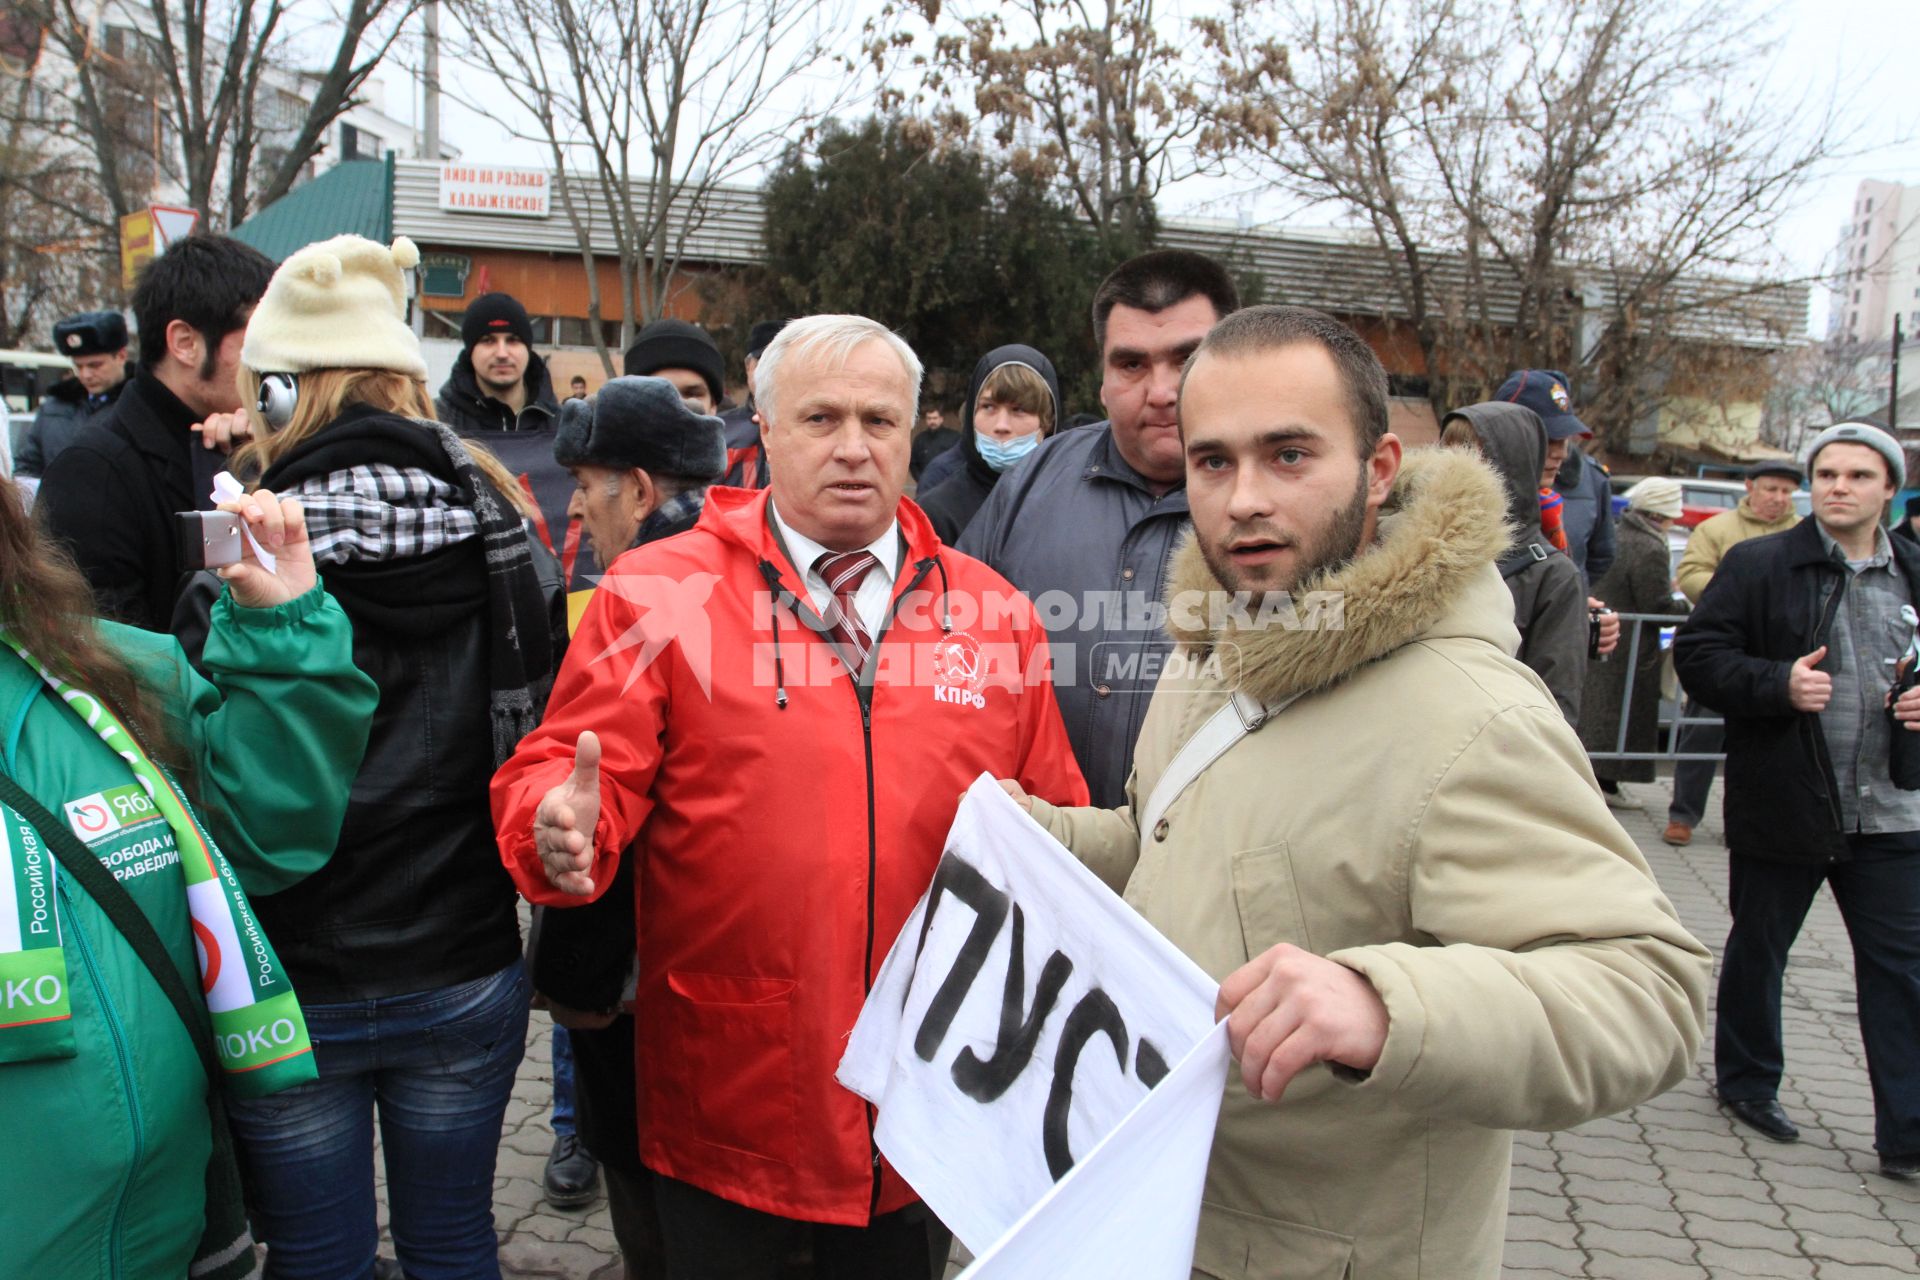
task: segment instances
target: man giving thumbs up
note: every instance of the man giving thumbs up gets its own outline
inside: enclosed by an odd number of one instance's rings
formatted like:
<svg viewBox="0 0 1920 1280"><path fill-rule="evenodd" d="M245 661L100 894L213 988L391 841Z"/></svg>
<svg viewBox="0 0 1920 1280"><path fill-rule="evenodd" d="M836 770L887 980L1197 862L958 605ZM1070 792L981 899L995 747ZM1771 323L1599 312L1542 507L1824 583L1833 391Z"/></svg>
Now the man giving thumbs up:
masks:
<svg viewBox="0 0 1920 1280"><path fill-rule="evenodd" d="M1895 665L1914 636L1901 611L1920 604L1920 552L1883 531L1884 512L1905 481L1905 451L1877 424L1849 421L1821 432L1811 451L1813 520L1729 548L1674 645L1676 670L1691 694L1726 717L1727 770L1724 809L1733 919L1719 980L1715 1064L1719 1097L1735 1118L1773 1141L1795 1142L1799 1130L1775 1100L1783 1069L1780 1000L1787 955L1818 887L1830 884L1855 947L1859 1018L1876 1107L1876 1143L1882 1175L1903 1180L1920 1176L1920 793L1895 787L1888 762L1892 735L1920 714L1914 698L1888 706Z"/></svg>

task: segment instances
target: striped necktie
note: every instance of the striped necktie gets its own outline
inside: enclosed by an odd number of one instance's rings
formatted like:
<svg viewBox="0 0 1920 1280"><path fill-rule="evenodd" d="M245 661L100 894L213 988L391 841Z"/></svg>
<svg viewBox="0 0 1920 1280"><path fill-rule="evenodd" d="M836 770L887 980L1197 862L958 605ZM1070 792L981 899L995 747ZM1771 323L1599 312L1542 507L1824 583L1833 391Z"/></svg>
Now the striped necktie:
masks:
<svg viewBox="0 0 1920 1280"><path fill-rule="evenodd" d="M856 676L864 666L873 643L861 623L855 605L855 596L868 573L878 565L877 557L865 549L841 554L823 553L813 567L827 585L831 596L824 614L828 637L840 646L843 659Z"/></svg>

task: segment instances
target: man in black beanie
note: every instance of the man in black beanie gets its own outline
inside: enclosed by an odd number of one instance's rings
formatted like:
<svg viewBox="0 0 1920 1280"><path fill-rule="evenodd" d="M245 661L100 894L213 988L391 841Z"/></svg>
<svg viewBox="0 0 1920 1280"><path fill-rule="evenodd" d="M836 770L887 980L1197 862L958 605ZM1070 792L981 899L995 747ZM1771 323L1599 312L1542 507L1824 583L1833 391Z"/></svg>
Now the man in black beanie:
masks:
<svg viewBox="0 0 1920 1280"><path fill-rule="evenodd" d="M488 293L475 300L464 316L461 331L464 346L451 374L436 396L437 417L461 436L483 444L499 458L531 494L540 512L535 529L544 545L560 558L570 587L581 586L592 565L577 563L578 529L569 527L568 510L573 481L552 458L559 406L545 361L532 349L533 331L529 315L519 301L506 293Z"/></svg>
<svg viewBox="0 0 1920 1280"><path fill-rule="evenodd" d="M461 433L536 428L549 425L557 407L545 362L532 350L533 334L531 319L518 300L505 293L487 293L476 300L466 313L461 326L463 350L435 403L443 421Z"/></svg>
<svg viewBox="0 0 1920 1280"><path fill-rule="evenodd" d="M624 357L624 373L629 376L651 376L668 381L687 404L699 414L715 414L723 398L724 364L717 346L702 328L684 321L667 318L655 321L642 328Z"/></svg>

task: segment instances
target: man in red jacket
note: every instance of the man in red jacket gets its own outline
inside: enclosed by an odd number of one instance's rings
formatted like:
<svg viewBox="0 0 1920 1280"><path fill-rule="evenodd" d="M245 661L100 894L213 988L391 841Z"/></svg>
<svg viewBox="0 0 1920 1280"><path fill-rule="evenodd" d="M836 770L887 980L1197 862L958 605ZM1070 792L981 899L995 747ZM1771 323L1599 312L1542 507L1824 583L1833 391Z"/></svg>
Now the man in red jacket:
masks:
<svg viewBox="0 0 1920 1280"><path fill-rule="evenodd" d="M641 1158L654 1173L664 1248L674 1280L753 1280L780 1275L795 1251L811 1247L818 1275L904 1280L938 1275L948 1237L874 1148L870 1108L834 1081L834 1070L879 965L932 876L959 792L982 772L1019 777L1026 788L1071 805L1087 799L1048 681L1045 633L1028 602L986 565L942 546L919 509L903 497L921 368L910 348L884 327L860 317L820 316L789 323L762 356L756 380L772 483L765 491L714 489L694 530L623 554L600 585L555 685L543 723L494 779L493 806L504 863L530 901L564 907L602 893L623 854L637 857L639 1127Z"/></svg>

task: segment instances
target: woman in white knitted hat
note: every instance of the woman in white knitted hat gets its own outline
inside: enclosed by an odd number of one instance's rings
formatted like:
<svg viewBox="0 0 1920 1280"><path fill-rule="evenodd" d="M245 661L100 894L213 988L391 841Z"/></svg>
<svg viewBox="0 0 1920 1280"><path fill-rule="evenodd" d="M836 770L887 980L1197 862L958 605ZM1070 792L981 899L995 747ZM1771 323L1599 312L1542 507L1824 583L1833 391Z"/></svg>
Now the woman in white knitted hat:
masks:
<svg viewBox="0 0 1920 1280"><path fill-rule="evenodd" d="M434 421L419 344L404 322L405 272L419 257L406 239L389 247L349 235L304 248L280 266L250 321L242 351L241 389L258 403L257 439L235 461L304 506L315 562L354 626L354 662L379 685L379 703L331 861L292 889L257 900L257 908L302 996L320 1078L231 1113L247 1172L253 1219L275 1277L369 1276L375 1261L374 1121L379 1120L391 1227L400 1266L408 1275L498 1276L492 1209L494 1161L529 1014L514 891L495 850L488 800L489 777L540 713L564 644L564 603L550 555L538 562L522 518L529 501L498 461Z"/></svg>
<svg viewBox="0 0 1920 1280"><path fill-rule="evenodd" d="M1677 614L1687 612L1687 601L1674 590L1668 534L1683 505L1679 482L1665 477L1648 477L1627 491L1627 510L1617 527L1616 554L1610 569L1594 587L1594 594L1620 613ZM1588 663L1580 729L1583 743L1591 753L1620 752L1620 722L1633 637L1625 628L1611 661ZM1657 728L1663 654L1659 644L1659 624L1640 622L1624 750L1631 754L1657 750ZM1620 789L1621 782L1653 782L1655 775L1654 761L1594 760L1594 771L1611 805L1632 806Z"/></svg>

